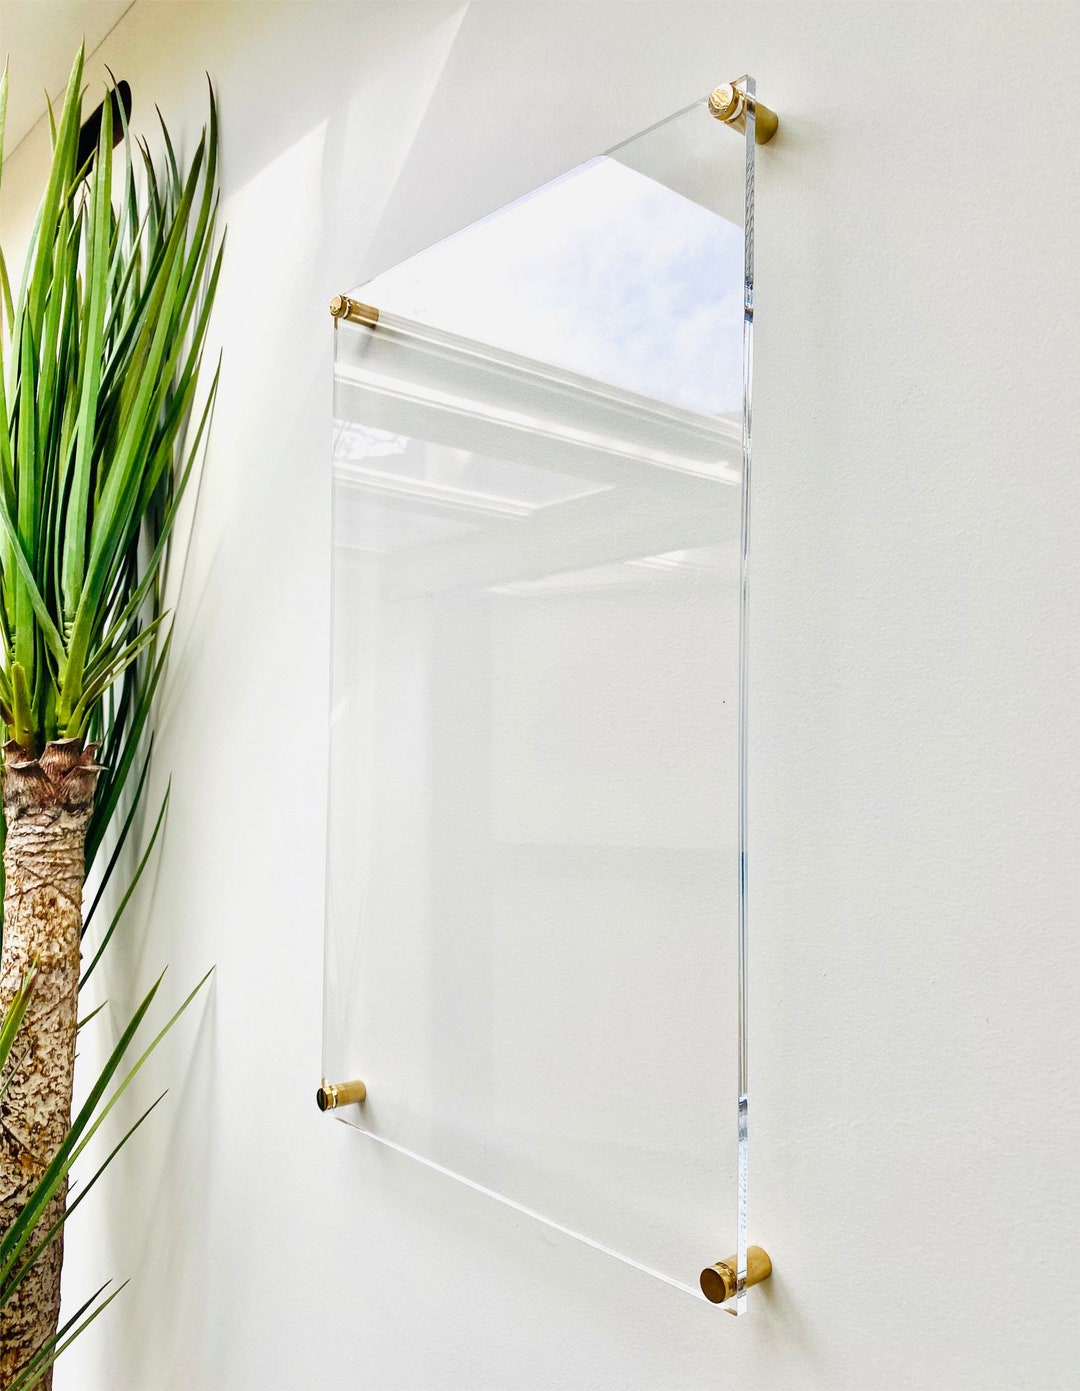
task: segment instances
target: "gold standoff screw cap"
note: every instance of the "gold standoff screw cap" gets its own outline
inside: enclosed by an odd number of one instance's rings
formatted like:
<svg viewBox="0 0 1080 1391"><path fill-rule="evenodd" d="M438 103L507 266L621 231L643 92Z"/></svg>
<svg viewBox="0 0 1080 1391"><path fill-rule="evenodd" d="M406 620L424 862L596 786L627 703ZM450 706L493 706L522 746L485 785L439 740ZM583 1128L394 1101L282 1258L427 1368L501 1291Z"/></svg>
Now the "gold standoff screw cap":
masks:
<svg viewBox="0 0 1080 1391"><path fill-rule="evenodd" d="M715 1304L724 1303L736 1294L738 1255L733 1255L705 1269L700 1274L700 1287L707 1300ZM772 1275L772 1262L766 1251L759 1246L750 1246L747 1251L746 1287L761 1283Z"/></svg>
<svg viewBox="0 0 1080 1391"><path fill-rule="evenodd" d="M755 118L755 144L768 144L776 133L779 123L776 113L755 99L748 98L747 93L736 83L724 83L714 89L708 99L708 109L711 115L731 128L741 132L745 130L748 106Z"/></svg>
<svg viewBox="0 0 1080 1391"><path fill-rule="evenodd" d="M739 114L744 100L743 94L731 83L725 83L716 87L710 95L708 101L709 111L716 119L727 122Z"/></svg>
<svg viewBox="0 0 1080 1391"><path fill-rule="evenodd" d="M340 320L374 328L379 322L379 312L377 308L363 303L348 296L339 294L332 297L330 304L330 314L336 320Z"/></svg>
<svg viewBox="0 0 1080 1391"><path fill-rule="evenodd" d="M358 1080L335 1084L331 1083L324 1078L316 1093L316 1103L320 1111L334 1110L342 1105L361 1103L366 1099L367 1089L364 1081Z"/></svg>

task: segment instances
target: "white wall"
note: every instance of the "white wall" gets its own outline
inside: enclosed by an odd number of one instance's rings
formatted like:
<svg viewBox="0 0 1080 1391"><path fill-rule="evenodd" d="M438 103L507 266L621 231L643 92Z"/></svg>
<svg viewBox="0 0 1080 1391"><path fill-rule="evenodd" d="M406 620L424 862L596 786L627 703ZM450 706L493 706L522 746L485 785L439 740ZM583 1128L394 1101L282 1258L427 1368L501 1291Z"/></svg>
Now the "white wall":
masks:
<svg viewBox="0 0 1080 1391"><path fill-rule="evenodd" d="M226 363L158 762L174 774L174 800L145 943L128 949L143 977L169 959L174 992L216 960L213 997L155 1070L174 1090L106 1197L72 1226L67 1290L119 1273L134 1281L57 1375L62 1391L273 1391L365 1387L386 1391L699 1391L740 1381L773 1390L1072 1387L1077 1371L1077 844L1078 319L1075 59L1080 13L1074 5L669 4L208 4L137 1L95 57L132 82L140 122L156 102L189 133L202 114L202 69L211 70L221 97L229 252L216 321ZM748 1320L729 1319L366 1143L312 1106L320 1054L331 336L327 297L747 69L782 115L782 136L759 159L753 694L752 1226L777 1268ZM24 228L47 154L40 126L4 170L7 231Z"/></svg>

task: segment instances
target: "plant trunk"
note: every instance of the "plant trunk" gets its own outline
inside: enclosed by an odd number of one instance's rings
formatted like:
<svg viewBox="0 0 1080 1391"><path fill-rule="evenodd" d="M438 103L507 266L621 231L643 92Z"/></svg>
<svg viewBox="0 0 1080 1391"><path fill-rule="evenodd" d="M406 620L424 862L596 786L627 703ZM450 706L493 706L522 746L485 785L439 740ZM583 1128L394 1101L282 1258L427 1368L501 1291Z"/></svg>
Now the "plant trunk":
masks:
<svg viewBox="0 0 1080 1391"><path fill-rule="evenodd" d="M6 878L0 980L0 1011L6 1010L28 969L36 962L35 987L11 1057L11 1082L0 1106L0 1230L7 1229L18 1216L70 1128L76 1033L86 834L100 768L94 762L95 745L83 750L81 739L49 743L39 758L29 758L18 744L6 744L2 778L3 806L7 829L4 856ZM62 1231L0 1311L0 1387L7 1387L40 1347L54 1335L59 1320ZM66 1183L46 1210L35 1236L39 1241L65 1211ZM51 1368L39 1384L48 1391L52 1384Z"/></svg>

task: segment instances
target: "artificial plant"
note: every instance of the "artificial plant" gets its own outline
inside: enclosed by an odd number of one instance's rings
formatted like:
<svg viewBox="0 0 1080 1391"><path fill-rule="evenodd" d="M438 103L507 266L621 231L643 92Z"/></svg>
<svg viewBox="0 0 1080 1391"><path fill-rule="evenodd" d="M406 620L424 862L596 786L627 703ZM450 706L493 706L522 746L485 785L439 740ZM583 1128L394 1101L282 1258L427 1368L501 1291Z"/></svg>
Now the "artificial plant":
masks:
<svg viewBox="0 0 1080 1391"><path fill-rule="evenodd" d="M81 938L124 854L147 784L154 703L168 649L165 574L177 510L203 437L217 381L196 400L207 324L222 259L217 237L217 125L212 92L209 124L184 173L162 122L163 168L157 168L146 143L133 141L121 102L105 99L96 151L79 156L84 56L78 53L53 135L51 170L16 295L0 254L0 715L6 731L2 772L4 903L0 980L0 1045L7 1039L0 1104L0 1387L50 1385L52 1360L64 1342L58 1319L68 1169L117 1098L105 1099L154 992L141 1005L74 1123L71 1110L79 989L93 970L130 896L129 888L88 964L82 960ZM84 920L82 890L94 867L97 893ZM0 177L7 76L0 83ZM162 823L163 807L135 874L140 874Z"/></svg>

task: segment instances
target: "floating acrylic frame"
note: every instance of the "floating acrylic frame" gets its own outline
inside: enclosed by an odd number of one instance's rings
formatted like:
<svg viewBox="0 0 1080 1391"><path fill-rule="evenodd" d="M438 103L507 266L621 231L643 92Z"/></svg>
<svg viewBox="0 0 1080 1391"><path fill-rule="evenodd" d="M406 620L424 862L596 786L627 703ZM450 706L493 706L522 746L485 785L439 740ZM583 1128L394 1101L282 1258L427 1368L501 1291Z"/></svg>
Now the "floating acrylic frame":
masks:
<svg viewBox="0 0 1080 1391"><path fill-rule="evenodd" d="M746 562L748 555L755 105L753 82L745 78L543 188L336 300L332 712L322 1105L375 1140L676 1287L742 1312L762 1259L747 1243Z"/></svg>

